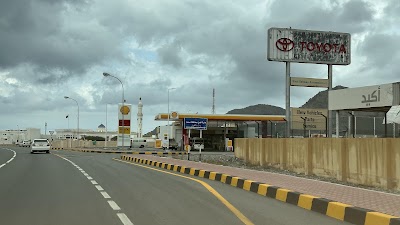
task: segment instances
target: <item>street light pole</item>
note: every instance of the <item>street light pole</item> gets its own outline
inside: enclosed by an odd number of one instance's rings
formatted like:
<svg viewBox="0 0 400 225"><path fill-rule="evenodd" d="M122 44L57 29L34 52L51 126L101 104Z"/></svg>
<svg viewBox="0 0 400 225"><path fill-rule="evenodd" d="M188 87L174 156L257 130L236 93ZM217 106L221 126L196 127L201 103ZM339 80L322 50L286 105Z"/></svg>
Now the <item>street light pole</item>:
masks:
<svg viewBox="0 0 400 225"><path fill-rule="evenodd" d="M17 130L18 128L17 133L17 143L16 144L20 143L19 142L19 136L20 132L19 125L17 125Z"/></svg>
<svg viewBox="0 0 400 225"><path fill-rule="evenodd" d="M107 120L108 116L107 118L107 112L108 110L107 109L108 103L106 103L106 119L105 124L106 122L105 135L105 149L107 146Z"/></svg>
<svg viewBox="0 0 400 225"><path fill-rule="evenodd" d="M65 99L70 99L74 101L75 101L75 102L77 105L77 113L78 111L77 118L77 133L78 147L80 147L79 134L79 106L78 102L74 99L67 96L64 96Z"/></svg>
<svg viewBox="0 0 400 225"><path fill-rule="evenodd" d="M122 82L119 78L108 73L105 73L104 71L103 76L107 77L108 76L112 77L116 79L121 83L122 89L122 108L124 108L124 101L125 103L124 95L124 87ZM122 147L125 147L124 140L124 136L125 130L123 129L121 140L122 142ZM123 112L122 115L122 126L125 127L124 116Z"/></svg>
<svg viewBox="0 0 400 225"><path fill-rule="evenodd" d="M167 143L168 143L167 149L169 150L170 142L170 128L171 130L170 125L170 114L169 101L170 97L169 99L169 94L170 90L173 90L177 88L168 88L168 139Z"/></svg>

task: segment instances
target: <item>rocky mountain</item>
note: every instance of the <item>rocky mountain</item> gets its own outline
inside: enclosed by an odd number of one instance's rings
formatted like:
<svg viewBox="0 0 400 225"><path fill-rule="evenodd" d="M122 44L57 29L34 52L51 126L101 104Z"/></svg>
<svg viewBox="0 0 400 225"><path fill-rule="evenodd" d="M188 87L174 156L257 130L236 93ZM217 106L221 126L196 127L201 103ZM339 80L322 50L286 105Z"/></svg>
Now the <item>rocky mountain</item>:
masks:
<svg viewBox="0 0 400 225"><path fill-rule="evenodd" d="M302 104L301 108L328 108L328 90L323 90L325 91L321 91L311 98L303 105ZM337 86L332 89L335 90L344 89L348 87L341 86Z"/></svg>
<svg viewBox="0 0 400 225"><path fill-rule="evenodd" d="M159 127L154 128L152 131L151 131L143 135L143 137L151 137L152 135L156 135L157 133L157 128Z"/></svg>
<svg viewBox="0 0 400 225"><path fill-rule="evenodd" d="M235 109L231 110L226 114L242 114L261 115L284 115L286 110L280 107L264 104L257 104L259 105L254 105L250 106L240 109Z"/></svg>

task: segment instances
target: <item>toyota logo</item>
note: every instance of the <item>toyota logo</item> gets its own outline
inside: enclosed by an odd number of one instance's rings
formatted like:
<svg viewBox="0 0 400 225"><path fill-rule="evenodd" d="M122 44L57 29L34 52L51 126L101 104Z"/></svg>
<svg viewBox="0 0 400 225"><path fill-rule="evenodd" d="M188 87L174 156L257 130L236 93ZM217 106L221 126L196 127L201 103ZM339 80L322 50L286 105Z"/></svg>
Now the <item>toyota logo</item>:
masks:
<svg viewBox="0 0 400 225"><path fill-rule="evenodd" d="M276 41L276 46L279 50L284 51L288 51L292 50L294 46L294 43L291 39L287 38L281 38Z"/></svg>

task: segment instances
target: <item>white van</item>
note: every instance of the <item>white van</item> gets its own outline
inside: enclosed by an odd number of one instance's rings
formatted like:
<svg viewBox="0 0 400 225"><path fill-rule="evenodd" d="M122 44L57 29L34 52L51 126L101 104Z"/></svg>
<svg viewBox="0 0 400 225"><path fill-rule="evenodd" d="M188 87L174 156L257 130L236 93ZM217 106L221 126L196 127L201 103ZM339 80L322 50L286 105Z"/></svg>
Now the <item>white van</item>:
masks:
<svg viewBox="0 0 400 225"><path fill-rule="evenodd" d="M147 144L146 139L142 138L135 138L131 139L131 148L143 148L147 146Z"/></svg>
<svg viewBox="0 0 400 225"><path fill-rule="evenodd" d="M31 144L31 153L38 152L43 152L50 153L50 144L48 140L46 139L34 139Z"/></svg>

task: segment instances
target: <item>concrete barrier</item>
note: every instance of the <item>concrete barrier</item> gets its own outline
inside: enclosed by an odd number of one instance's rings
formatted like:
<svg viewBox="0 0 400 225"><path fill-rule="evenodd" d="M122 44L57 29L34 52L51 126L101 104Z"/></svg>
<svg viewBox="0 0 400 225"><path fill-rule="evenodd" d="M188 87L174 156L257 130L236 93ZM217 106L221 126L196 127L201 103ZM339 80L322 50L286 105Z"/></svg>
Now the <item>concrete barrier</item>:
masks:
<svg viewBox="0 0 400 225"><path fill-rule="evenodd" d="M271 166L282 169L287 169L299 173L335 178L338 180L357 184L400 190L400 139L388 138L358 138L354 139L318 138L290 138L286 139L260 138L237 138L235 141L235 156L242 159L251 164L265 166Z"/></svg>

